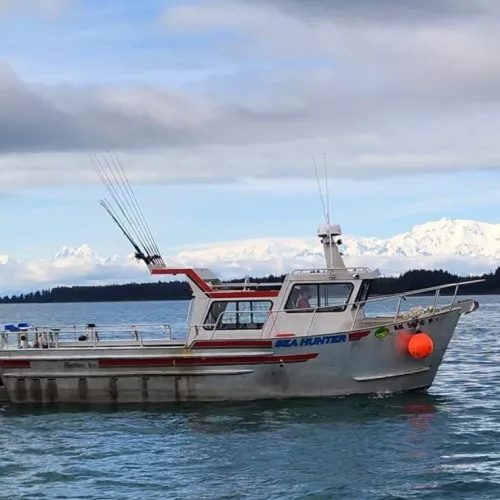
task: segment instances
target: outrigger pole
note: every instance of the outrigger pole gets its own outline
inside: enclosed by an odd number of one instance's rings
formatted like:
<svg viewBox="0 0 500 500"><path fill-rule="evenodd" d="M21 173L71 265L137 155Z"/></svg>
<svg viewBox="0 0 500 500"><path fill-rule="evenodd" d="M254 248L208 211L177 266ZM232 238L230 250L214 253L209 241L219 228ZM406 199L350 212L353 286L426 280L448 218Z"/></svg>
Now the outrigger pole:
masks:
<svg viewBox="0 0 500 500"><path fill-rule="evenodd" d="M116 206L115 210L107 199L100 200L100 203L134 248L136 260L143 260L150 270L154 268L166 268L165 264L140 207L119 158L115 155L115 159L109 152L109 160L105 155L102 162L95 156L90 156L90 161L110 195ZM124 217L120 220L119 212Z"/></svg>

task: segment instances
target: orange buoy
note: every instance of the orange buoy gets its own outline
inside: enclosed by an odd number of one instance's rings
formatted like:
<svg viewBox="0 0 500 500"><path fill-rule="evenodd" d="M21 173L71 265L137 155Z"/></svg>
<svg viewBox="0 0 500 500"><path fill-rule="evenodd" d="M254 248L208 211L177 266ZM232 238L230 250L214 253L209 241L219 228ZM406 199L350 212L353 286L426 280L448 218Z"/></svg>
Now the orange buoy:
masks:
<svg viewBox="0 0 500 500"><path fill-rule="evenodd" d="M426 333L418 333L413 335L410 339L408 343L408 351L413 358L418 359L423 359L427 357L432 354L434 347L433 341L430 336Z"/></svg>

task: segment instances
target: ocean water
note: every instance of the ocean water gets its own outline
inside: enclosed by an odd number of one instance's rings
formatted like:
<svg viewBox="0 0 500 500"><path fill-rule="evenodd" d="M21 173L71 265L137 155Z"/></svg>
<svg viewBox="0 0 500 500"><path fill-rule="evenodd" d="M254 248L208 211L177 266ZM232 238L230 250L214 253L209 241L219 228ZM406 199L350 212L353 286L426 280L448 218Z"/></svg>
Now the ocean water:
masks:
<svg viewBox="0 0 500 500"><path fill-rule="evenodd" d="M462 318L433 386L428 392L380 397L349 397L333 399L226 404L140 405L85 408L68 406L46 407L16 407L6 404L0 408L0 499L7 499L311 499L495 499L500 498L500 296L478 297L480 310ZM170 322L178 336L183 333L188 302L156 302L152 303L0 305L0 320L4 323L23 321L47 324ZM405 305L428 304L431 298L409 300ZM395 305L373 305L373 312L391 310Z"/></svg>

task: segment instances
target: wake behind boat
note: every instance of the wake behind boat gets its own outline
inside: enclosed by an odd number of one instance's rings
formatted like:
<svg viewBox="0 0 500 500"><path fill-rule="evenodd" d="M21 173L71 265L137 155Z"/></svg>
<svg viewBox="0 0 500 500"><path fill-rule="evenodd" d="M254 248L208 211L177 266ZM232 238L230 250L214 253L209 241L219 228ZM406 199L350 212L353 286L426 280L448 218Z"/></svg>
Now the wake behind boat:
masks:
<svg viewBox="0 0 500 500"><path fill-rule="evenodd" d="M145 402L218 401L337 396L355 394L388 393L427 388L431 386L461 315L476 311L479 303L470 299L457 301L459 287L484 280L474 280L375 298L369 297L373 280L381 275L376 269L346 267L339 249L341 227L327 222L319 227L318 234L324 249L325 269L294 270L279 284L268 285L256 283L224 284L208 269L166 267L148 228L121 165L114 161L107 164L116 182L118 173L122 183L115 186L100 162L93 163L119 208L113 210L107 201L102 204L136 250L136 256L145 262L153 276L185 275L193 294L187 321L188 335L182 339L173 339L169 325L141 325L112 327L103 325L53 326L10 325L0 334L0 377L6 388L9 400L15 403L45 402L132 403ZM434 291L432 306L401 313L401 304L406 297ZM370 317L364 314L367 303L397 301L393 315ZM441 291L452 288L453 294L448 305L437 307ZM118 212L125 216L121 221Z"/></svg>

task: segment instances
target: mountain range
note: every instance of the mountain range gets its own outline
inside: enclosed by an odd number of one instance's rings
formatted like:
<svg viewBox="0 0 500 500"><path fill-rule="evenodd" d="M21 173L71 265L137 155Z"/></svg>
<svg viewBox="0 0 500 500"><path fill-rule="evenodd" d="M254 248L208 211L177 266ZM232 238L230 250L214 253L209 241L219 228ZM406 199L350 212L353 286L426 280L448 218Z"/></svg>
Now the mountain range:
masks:
<svg viewBox="0 0 500 500"><path fill-rule="evenodd" d="M416 268L445 269L458 274L476 274L493 270L500 266L500 225L470 220L456 220L444 218L415 226L410 231L385 239L370 237L360 237L347 234L342 236L344 258L347 265L379 268L384 275L392 275ZM142 282L150 280L146 267L134 259L132 254L121 256L99 256L87 244L75 247L62 247L51 259L22 262L8 255L0 255L0 294L25 292L60 285L119 283L133 281ZM165 256L166 265L178 267L209 267L224 279L243 277L246 273L255 276L284 273L297 268L325 267L322 249L318 237L308 238L265 238L223 243L184 250L174 256Z"/></svg>

